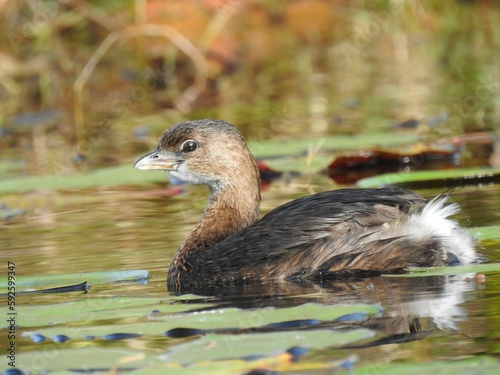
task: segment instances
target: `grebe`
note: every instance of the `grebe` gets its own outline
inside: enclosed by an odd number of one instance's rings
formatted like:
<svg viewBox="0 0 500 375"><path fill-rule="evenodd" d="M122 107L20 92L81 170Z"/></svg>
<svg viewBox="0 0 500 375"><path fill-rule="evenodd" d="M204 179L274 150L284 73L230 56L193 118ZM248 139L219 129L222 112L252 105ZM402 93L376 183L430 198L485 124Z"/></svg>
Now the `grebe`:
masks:
<svg viewBox="0 0 500 375"><path fill-rule="evenodd" d="M218 120L198 120L178 123L164 132L155 151L143 156L134 164L134 168L145 170L166 170L171 176L190 183L207 185L211 191L208 202L201 218L175 253L169 267L167 281L169 290L182 293L198 290L199 285L222 285L235 282L275 280L294 280L342 276L354 274L371 274L400 272L406 268L467 264L477 261L474 239L454 221L447 218L460 210L457 204L445 205L446 198L432 200L428 203L420 196L412 192L394 187L371 189L344 189L319 193L294 200L274 209L259 220L260 192L260 179L256 163L241 134L232 124Z"/></svg>

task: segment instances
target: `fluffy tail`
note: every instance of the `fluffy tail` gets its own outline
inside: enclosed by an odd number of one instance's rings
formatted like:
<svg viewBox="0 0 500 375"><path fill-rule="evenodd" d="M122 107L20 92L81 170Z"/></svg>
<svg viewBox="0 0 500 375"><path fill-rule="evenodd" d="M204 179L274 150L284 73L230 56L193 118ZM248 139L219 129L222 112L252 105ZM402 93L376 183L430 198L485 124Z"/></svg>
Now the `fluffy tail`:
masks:
<svg viewBox="0 0 500 375"><path fill-rule="evenodd" d="M458 204L450 204L446 205L447 197L438 196L426 204L423 210L410 216L409 218L412 235L416 236L429 235L440 242L442 247L448 254L448 264L469 264L478 261L479 257L475 250L476 242L472 235L466 230L460 227L456 221L449 218L449 217L458 213L460 209Z"/></svg>

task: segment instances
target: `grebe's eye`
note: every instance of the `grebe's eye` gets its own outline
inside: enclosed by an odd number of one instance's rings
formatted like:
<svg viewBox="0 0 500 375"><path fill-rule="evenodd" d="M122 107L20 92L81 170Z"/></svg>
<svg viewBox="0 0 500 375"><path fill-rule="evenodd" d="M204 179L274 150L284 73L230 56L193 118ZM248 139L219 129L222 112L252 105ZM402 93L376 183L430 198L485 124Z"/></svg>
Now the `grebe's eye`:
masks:
<svg viewBox="0 0 500 375"><path fill-rule="evenodd" d="M196 141L190 139L188 140L187 140L182 144L181 149L182 152L191 152L195 151L198 147L198 145L196 142Z"/></svg>

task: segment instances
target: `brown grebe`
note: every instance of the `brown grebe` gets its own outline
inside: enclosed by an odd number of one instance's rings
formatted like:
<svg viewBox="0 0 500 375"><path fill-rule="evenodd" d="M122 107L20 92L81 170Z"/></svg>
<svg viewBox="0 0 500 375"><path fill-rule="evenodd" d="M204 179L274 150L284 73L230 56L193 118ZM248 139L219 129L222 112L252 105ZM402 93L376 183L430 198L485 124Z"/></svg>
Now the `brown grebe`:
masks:
<svg viewBox="0 0 500 375"><path fill-rule="evenodd" d="M182 293L196 290L200 284L213 284L221 286L227 283L257 280L295 280L365 273L399 272L407 268L462 264L468 264L477 260L474 239L454 221L447 218L459 211L458 204L445 205L445 198L425 202L422 197L409 191L394 187L371 189L345 189L324 192L294 200L274 209L259 220L260 182L255 160L239 131L231 124L218 120L199 120L178 123L166 131L160 139L156 150L142 157L135 163L134 168L146 170L156 169L165 170L173 177L191 183L207 185L210 189L210 197L201 218L173 256L168 273L168 290Z"/></svg>

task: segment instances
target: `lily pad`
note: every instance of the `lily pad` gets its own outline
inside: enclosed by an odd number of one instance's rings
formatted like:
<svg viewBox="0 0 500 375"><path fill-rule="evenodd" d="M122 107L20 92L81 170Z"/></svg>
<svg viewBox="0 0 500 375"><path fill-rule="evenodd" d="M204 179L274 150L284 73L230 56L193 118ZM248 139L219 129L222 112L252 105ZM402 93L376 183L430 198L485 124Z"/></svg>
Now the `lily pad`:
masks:
<svg viewBox="0 0 500 375"><path fill-rule="evenodd" d="M40 348L35 351L23 352L18 363L33 364L46 352L54 355L43 357L43 364L36 369L63 374L71 370L108 369L114 368L126 371L144 371L143 373L154 374L177 369L197 369L199 373L206 373L205 368L214 370L218 374L225 374L228 366L248 371L267 359L275 366L281 361L288 366L291 362L289 351L293 346L304 350L337 347L373 337L375 333L367 329L355 329L347 331L310 327L303 329L267 332L254 334L239 330L237 334L209 334L189 339L176 339L163 336L166 329L182 326L193 326L209 328L224 327L257 327L294 318L307 319L312 317L323 320L355 315L359 313L374 315L380 313L380 305L325 306L316 303L286 308L273 308L250 310L242 310L234 308L214 309L205 309L188 313L177 313L182 309L201 307L191 303L178 303L181 297L171 297L166 300L151 298L114 298L92 299L55 305L23 307L21 316L25 317L18 328L20 345L27 347L29 337L46 337L44 341L37 340L30 345ZM104 340L109 341L113 337L126 345L129 340L133 351L127 349L119 350L101 345ZM137 342L142 342L161 342L162 355L151 355L157 351ZM68 339L63 343L54 342L54 337L64 336ZM50 325L46 328L32 329L43 324ZM153 307L159 313L151 314ZM87 358L93 358L90 366Z"/></svg>
<svg viewBox="0 0 500 375"><path fill-rule="evenodd" d="M384 364L373 366L356 368L345 373L351 375L358 375L370 373L377 373L387 375L398 374L417 375L424 374L447 375L454 375L458 374L465 375L474 375L478 374L485 375L496 375L500 366L500 359L491 357L476 357L463 360L451 361L437 361L425 363L396 363Z"/></svg>
<svg viewBox="0 0 500 375"><path fill-rule="evenodd" d="M144 318L150 315L167 313L172 314L211 306L207 304L183 303L176 298L172 297L165 299L150 297L141 298L127 297L113 297L109 298L86 298L82 300L50 305L26 305L17 307L19 311L23 316L21 328L50 326L55 324L59 325L89 321L105 321L111 319L136 318Z"/></svg>
<svg viewBox="0 0 500 375"><path fill-rule="evenodd" d="M320 304L307 304L299 306L286 308L271 308L255 310L243 310L234 308L216 309L187 313L176 313L202 307L195 304L169 304L169 300L161 302L157 299L142 299L124 298L122 301L111 299L102 301L93 299L87 302L81 302L69 303L52 306L33 306L29 311L33 317L26 322L27 325L41 327L35 332L46 337L52 337L59 334L65 334L73 340L84 340L87 336L98 337L118 333L137 333L142 335L163 336L166 331L181 327L185 327L201 329L241 329L264 326L273 323L303 319L317 319L323 321L330 321L349 314L362 313L372 315L380 314L381 309L379 305L356 305L336 306L326 309ZM131 318L136 317L135 321L130 319L125 323L115 322L111 324L88 326L80 326L76 323L102 319ZM52 322L74 323L73 326L50 326L43 328L41 323L48 324ZM125 311L113 311L111 304L116 301L120 301L116 304L123 307ZM151 314L152 310L158 310L157 314ZM37 325L37 316L40 320ZM143 321L147 316L147 322Z"/></svg>
<svg viewBox="0 0 500 375"><path fill-rule="evenodd" d="M431 276L452 275L480 273L486 273L491 272L500 271L500 263L495 263L491 264L477 264L461 266L440 267L420 268L415 269L411 269L409 273L383 275L386 277L426 277Z"/></svg>
<svg viewBox="0 0 500 375"><path fill-rule="evenodd" d="M308 138L288 140L274 140L252 141L248 142L251 152L258 158L268 158L280 156L305 155L311 147L318 146L323 150L334 150L338 151L349 150L372 147L390 147L414 143L419 140L419 136L407 134L391 134L389 137L387 133L374 133L354 136L344 135L338 135L319 138Z"/></svg>
<svg viewBox="0 0 500 375"><path fill-rule="evenodd" d="M500 226L496 225L497 226L489 226L473 228L470 228L469 231L472 234L477 238L481 240L500 240Z"/></svg>
<svg viewBox="0 0 500 375"><path fill-rule="evenodd" d="M319 364L314 362L304 363L294 363L294 356L289 353L298 349L307 352L307 347L292 347L287 350L283 351L275 347L267 351L269 344L262 348L254 348L261 341L254 342L257 337L246 337L250 342L246 340L229 352L236 354L236 359L229 358L228 353L224 356L223 350L227 343L223 341L217 342L212 339L220 340L224 337L207 338L208 348L208 352L204 355L207 350L207 346L199 351L191 353L192 362L184 363L176 362L174 357L168 358L169 352L165 355L157 355L150 350L140 349L129 350L98 347L90 347L68 348L52 347L33 352L25 352L18 355L18 361L22 370L41 370L46 371L53 375L69 375L77 373L123 373L155 375L170 374L212 374L216 375L248 373L253 369L267 368L279 370L293 370L296 366L298 370L342 368L345 362L353 363L352 355L335 363ZM341 345L347 342L352 342L371 336L371 332L364 330L368 334L364 335L362 329L349 334L332 332L327 339L320 337L320 341L311 344L315 347L320 348L333 342L334 346ZM286 337L278 337L281 341L280 347L287 347ZM177 356L191 343L181 345L180 350L173 355ZM203 343L203 338L190 344L197 346ZM251 354L245 357L244 353L254 353L263 351L263 355ZM302 337L295 337L290 341L299 341ZM218 359L215 355L217 351L223 358ZM314 338L312 334L309 340L313 343ZM196 355L202 353L203 358ZM92 359L90 364L88 358Z"/></svg>
<svg viewBox="0 0 500 375"><path fill-rule="evenodd" d="M215 361L202 361L191 364L187 366L181 366L170 363L157 364L147 369L140 370L134 373L138 375L162 375L166 373L171 374L196 375L201 373L209 375L238 374L252 373L255 369L257 374L264 369L271 373L287 373L296 371L301 373L305 371L324 370L333 371L352 367L352 364L358 361L358 357L354 355L347 356L339 360L322 363L315 361L295 361L289 353L289 351L293 351L297 347L285 352L275 352L271 355L266 356L255 359L234 359Z"/></svg>
<svg viewBox="0 0 500 375"><path fill-rule="evenodd" d="M50 374L70 374L81 373L89 369L109 369L116 368L130 371L148 367L155 362L159 362L154 355L139 351L133 350L94 347L64 348L59 345L54 344L49 347L43 348L35 352L28 352L18 353L16 357L16 361L20 370L37 371L34 373L41 373L50 372Z"/></svg>
<svg viewBox="0 0 500 375"><path fill-rule="evenodd" d="M148 277L148 271L144 270L126 270L124 271L115 271L95 272L71 274L53 275L22 276L16 278L16 287L18 292L30 291L37 287L44 287L49 286L56 287L73 284L78 284L86 281L90 284L95 284L120 281L133 281L145 279ZM0 293L6 293L8 279L4 277L0 279Z"/></svg>
<svg viewBox="0 0 500 375"><path fill-rule="evenodd" d="M319 349L329 347L337 347L375 336L374 332L366 329L357 329L348 331L315 330L300 332L280 332L272 333L232 335L207 335L197 340L170 348L161 358L166 361L179 363L183 365L195 363L200 361L242 358L254 355L263 355L271 353L281 352L292 346L299 346L311 349Z"/></svg>
<svg viewBox="0 0 500 375"><path fill-rule="evenodd" d="M131 185L142 184L161 181L165 181L165 173L161 171L146 173L133 173L131 164L123 166L104 168L85 174L79 175L57 176L37 176L13 178L0 182L0 193L4 194L13 192L17 193L38 190L64 190L90 188L120 185Z"/></svg>
<svg viewBox="0 0 500 375"><path fill-rule="evenodd" d="M462 169L431 171L420 171L408 173L393 173L362 179L357 182L358 186L367 188L372 187L376 187L388 185L396 185L414 188L447 187L457 186L461 184L471 184L495 182L500 181L500 168L464 168Z"/></svg>

